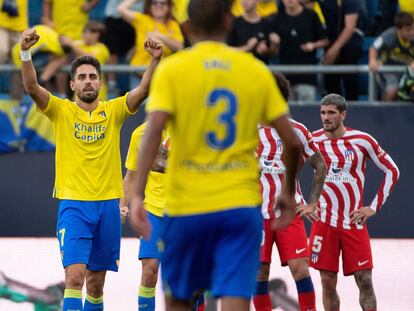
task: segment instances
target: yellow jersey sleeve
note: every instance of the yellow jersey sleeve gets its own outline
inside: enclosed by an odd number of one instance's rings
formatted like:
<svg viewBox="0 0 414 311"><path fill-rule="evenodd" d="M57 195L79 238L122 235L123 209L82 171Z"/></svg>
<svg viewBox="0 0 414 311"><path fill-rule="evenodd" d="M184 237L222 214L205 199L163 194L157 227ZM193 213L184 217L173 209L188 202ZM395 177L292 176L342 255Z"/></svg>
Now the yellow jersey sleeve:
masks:
<svg viewBox="0 0 414 311"><path fill-rule="evenodd" d="M122 124L126 119L129 116L135 113L135 112L130 111L126 103L127 93L123 96L110 100L106 102L105 103L114 114L118 124Z"/></svg>
<svg viewBox="0 0 414 311"><path fill-rule="evenodd" d="M61 110L62 105L64 105L65 99L62 99L49 93L49 97L50 96L48 104L45 110L41 111L41 110L37 108L38 111L42 113L46 116L52 121L54 121L59 112L60 108Z"/></svg>
<svg viewBox="0 0 414 311"><path fill-rule="evenodd" d="M135 171L137 171L137 161L139 146L141 142L141 140L145 131L146 126L146 122L140 126L136 128L132 134L128 151L126 159L125 166L128 170Z"/></svg>
<svg viewBox="0 0 414 311"><path fill-rule="evenodd" d="M168 113L172 115L174 110L173 103L173 88L171 87L173 78L170 74L171 70L170 70L165 66L158 66L154 74L150 88L150 96L147 103L146 108L147 113L155 111L163 111Z"/></svg>

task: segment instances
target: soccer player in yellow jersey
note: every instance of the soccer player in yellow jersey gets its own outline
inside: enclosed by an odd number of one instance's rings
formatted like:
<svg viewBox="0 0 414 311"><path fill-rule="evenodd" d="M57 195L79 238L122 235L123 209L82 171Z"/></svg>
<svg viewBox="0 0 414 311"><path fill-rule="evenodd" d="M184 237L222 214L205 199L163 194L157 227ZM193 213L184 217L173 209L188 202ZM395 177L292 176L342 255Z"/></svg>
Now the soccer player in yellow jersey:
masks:
<svg viewBox="0 0 414 311"><path fill-rule="evenodd" d="M160 146L157 157L150 171L145 192L145 208L148 214L148 218L151 224L152 228L151 236L149 240L141 239L140 244L138 258L141 260L142 268L141 280L138 295L138 310L143 311L151 311L155 310L155 289L158 277L159 262L160 256L157 243L161 226L162 217L165 206L165 196L164 192L166 162L169 145L168 138L164 130L161 138L163 142ZM128 206L132 189L133 179L137 171L137 154L147 122L135 129L132 135L125 165L127 171L124 180L124 198L120 200L120 206L122 211L126 214L128 210Z"/></svg>
<svg viewBox="0 0 414 311"><path fill-rule="evenodd" d="M255 279L259 264L259 252L262 222L258 206L261 202L258 178L259 174L258 164L253 153L258 143L257 126L262 121L275 127L285 144L285 153L288 171L281 200L282 215L275 227L285 227L294 217L294 184L301 144L290 125L287 117L288 108L276 85L274 78L266 66L247 53L230 48L224 43L231 25L231 1L219 0L191 0L188 8L192 48L177 53L165 59L155 73L147 106L148 124L141 143L134 189L131 198L131 210L130 221L136 231L146 237L150 235L150 226L143 205L144 192L148 173L152 166L161 141L161 134L167 122L171 141L166 177L166 204L160 237L162 277L166 295L167 310L189 310L194 295L205 289L211 289L212 294L222 300L222 309L244 311L249 310L249 302L255 288Z"/></svg>
<svg viewBox="0 0 414 311"><path fill-rule="evenodd" d="M99 101L98 96L102 84L100 64L96 59L90 56L77 57L71 65L71 78L70 85L75 94L75 102L53 96L37 82L36 71L31 60L30 47L37 43L40 37L33 28L23 32L21 43L22 74L25 89L35 102L38 110L49 118L54 126L56 142L56 174L54 196L60 200L58 215L57 230L63 265L65 269L65 288L63 311L103 310L103 287L107 270L118 271L121 232L120 221L119 198L123 197L121 165L119 145L120 141L120 128L127 117L136 111L147 95L152 73L157 65L162 54L162 45L158 40L148 39L145 44L147 50L153 57L140 85L125 95L109 101ZM86 278L86 304L82 307L82 288Z"/></svg>

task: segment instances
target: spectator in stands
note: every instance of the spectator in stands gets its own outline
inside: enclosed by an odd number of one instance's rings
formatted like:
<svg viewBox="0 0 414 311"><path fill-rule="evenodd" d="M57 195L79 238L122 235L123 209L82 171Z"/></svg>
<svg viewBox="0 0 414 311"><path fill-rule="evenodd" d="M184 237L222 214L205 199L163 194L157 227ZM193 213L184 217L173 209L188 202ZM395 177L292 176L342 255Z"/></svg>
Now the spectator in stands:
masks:
<svg viewBox="0 0 414 311"><path fill-rule="evenodd" d="M344 65L357 64L362 53L363 39L363 33L357 27L360 8L359 0L344 0L340 1L334 0L325 0L320 2L321 9L326 21L328 36L330 43L325 52L323 63L327 65ZM325 75L325 87L327 92L341 94L349 100L358 100L358 74L335 74L333 75Z"/></svg>
<svg viewBox="0 0 414 311"><path fill-rule="evenodd" d="M326 47L329 43L327 37L326 30L323 26L318 16L314 11L303 7L299 0L282 0L284 7L270 22L270 30L279 38L280 44L279 55L281 64L317 64L318 60L316 54L317 49ZM307 101L316 99L316 75L311 75L297 74L295 75L286 75L290 80L292 87L294 99Z"/></svg>
<svg viewBox="0 0 414 311"><path fill-rule="evenodd" d="M83 30L88 21L88 12L96 6L99 0L44 0L42 23L54 29L60 35L66 36L73 40L80 40L82 37Z"/></svg>
<svg viewBox="0 0 414 311"><path fill-rule="evenodd" d="M257 12L257 5L259 0L242 0L243 9L244 15L234 18L231 32L229 33L227 41L230 46L234 46L244 51L251 52L253 55L267 64L268 63L272 46L276 46L278 40L273 36L269 38L269 28L268 21L262 18Z"/></svg>
<svg viewBox="0 0 414 311"><path fill-rule="evenodd" d="M121 0L108 0L105 9L105 26L106 28L104 38L104 42L109 49L110 53L110 57L107 64L118 64L122 58L126 56L129 51L131 51L134 46L135 40L135 33L133 27L122 19L120 14L117 10L118 5L123 1ZM107 73L108 81L108 92L119 95L116 80L116 73ZM136 11L143 11L143 0L136 2L133 8Z"/></svg>
<svg viewBox="0 0 414 311"><path fill-rule="evenodd" d="M105 44L101 43L100 41L105 30L105 26L101 23L96 21L89 21L86 25L82 35L83 39L81 40L74 41L66 37L61 37L60 42L66 46L70 47L75 57L86 55L92 56L98 60L101 65L105 64L108 60L110 55L109 51ZM107 87L105 82L105 78L103 76L103 84L99 94L99 100L107 100Z"/></svg>
<svg viewBox="0 0 414 311"><path fill-rule="evenodd" d="M184 40L179 25L172 17L172 0L145 0L144 7L144 14L130 9L136 0L124 0L118 7L118 11L124 20L131 24L135 30L135 51L130 62L131 65L138 66L147 66L152 58L145 52L143 44L148 37L152 37L161 41L164 45L164 50L163 57L167 56L178 50L182 49ZM130 80L130 84L136 86L138 82L135 75L134 78Z"/></svg>
<svg viewBox="0 0 414 311"><path fill-rule="evenodd" d="M19 42L21 32L28 28L28 16L27 14L28 0L18 0L14 1L0 0L0 64L7 62L9 60L11 51L14 45Z"/></svg>
<svg viewBox="0 0 414 311"><path fill-rule="evenodd" d="M277 1L275 0L259 0L257 4L257 12L261 17L265 17L269 16L278 12ZM232 10L232 14L237 17L237 16L241 16L245 13L243 3L242 5L243 0L234 0L233 3Z"/></svg>
<svg viewBox="0 0 414 311"><path fill-rule="evenodd" d="M373 43L369 51L369 67L371 71L376 72L380 64L393 65L411 65L414 69L414 19L412 14L405 12L399 12L395 17L395 27L392 27L383 32ZM387 73L379 76L379 81L384 90L383 100L390 101L397 99L398 87L401 74Z"/></svg>
<svg viewBox="0 0 414 311"><path fill-rule="evenodd" d="M414 69L410 66L408 66L400 81L398 95L399 100L405 101L414 102Z"/></svg>

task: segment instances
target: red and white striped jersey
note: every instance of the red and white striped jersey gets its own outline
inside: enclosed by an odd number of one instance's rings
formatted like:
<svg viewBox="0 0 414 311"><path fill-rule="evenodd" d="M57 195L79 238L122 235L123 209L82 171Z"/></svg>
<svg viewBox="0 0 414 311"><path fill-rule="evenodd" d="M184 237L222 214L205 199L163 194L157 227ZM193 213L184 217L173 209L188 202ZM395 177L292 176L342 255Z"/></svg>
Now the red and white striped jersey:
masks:
<svg viewBox="0 0 414 311"><path fill-rule="evenodd" d="M363 197L366 168L366 163L368 159L372 160L376 166L384 172L385 176L379 189L369 207L377 212L385 202L387 198L392 191L399 177L399 172L398 168L390 156L384 151L373 137L366 133L354 129L346 128L346 134L341 138L335 139L331 139L326 136L323 129L313 132L314 140L325 160L327 168L327 174L319 203L321 209L321 213L320 217L322 222L329 224L333 227L341 227L345 229L351 229L350 218L350 213L363 207ZM356 228L363 228L357 223Z"/></svg>
<svg viewBox="0 0 414 311"><path fill-rule="evenodd" d="M283 143L275 128L262 126L258 128L260 141L257 150L261 171L260 181L263 200L261 210L264 219L271 219L275 217L275 204L282 190L284 175L286 168L283 162ZM291 119L289 120L297 136L303 144L303 152L305 159L311 156L318 150L313 140L310 131L302 124ZM295 199L296 203L305 203L303 198L298 178L296 181L296 186Z"/></svg>

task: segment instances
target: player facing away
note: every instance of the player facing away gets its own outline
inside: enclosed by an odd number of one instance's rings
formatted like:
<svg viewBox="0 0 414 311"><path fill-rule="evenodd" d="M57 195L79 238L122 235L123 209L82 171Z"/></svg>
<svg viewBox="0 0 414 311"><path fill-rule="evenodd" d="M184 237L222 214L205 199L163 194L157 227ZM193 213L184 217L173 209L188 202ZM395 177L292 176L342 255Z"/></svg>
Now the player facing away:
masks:
<svg viewBox="0 0 414 311"><path fill-rule="evenodd" d="M254 291L259 259L259 251L261 236L261 218L258 206L261 201L258 180L258 164L253 153L258 143L257 124L264 121L274 126L285 143L287 172L280 205L282 214L275 226L286 226L294 217L295 174L301 145L287 119L288 107L278 89L271 73L265 65L249 54L230 48L224 43L231 24L231 1L217 0L190 0L188 9L193 47L179 52L164 60L154 76L147 107L148 125L143 137L138 159L139 170L135 179L136 184L131 199L131 223L138 233L148 237L150 228L143 205L144 192L148 173L153 163L161 141L161 134L167 122L172 146L169 154L166 178L166 206L161 233L162 249L161 264L163 283L165 289L167 310L190 310L192 296L205 289L210 289L214 296L221 299L223 310L248 310L250 299ZM261 83L252 83L253 78Z"/></svg>
<svg viewBox="0 0 414 311"><path fill-rule="evenodd" d="M142 270L141 279L138 294L138 310L145 311L151 311L155 310L155 289L158 277L160 253L158 247L158 243L163 213L165 206L165 171L167 163L167 157L170 146L167 131L162 131L162 142L158 150L157 155L149 173L145 193L145 209L152 229L150 238L148 240L141 238L138 257L141 262ZM148 122L145 122L133 131L125 164L127 171L123 182L124 190L124 197L120 201L120 207L124 214L128 214L128 207L130 200L130 193L132 192L133 180L137 172L137 158L141 141ZM203 296L201 293L193 309L199 311L203 310Z"/></svg>
<svg viewBox="0 0 414 311"><path fill-rule="evenodd" d="M75 102L55 97L38 84L35 69L31 60L29 48L39 40L39 36L32 28L23 32L21 44L22 72L25 89L35 102L38 110L49 118L54 126L56 141L56 172L54 197L60 199L57 226L57 231L62 259L65 270L65 288L63 310L103 310L103 290L106 271L118 271L120 243L121 234L119 200L123 196L121 164L119 145L120 141L120 128L127 117L135 112L147 95L152 74L162 54L162 45L159 41L150 39L145 42L146 49L152 56L152 61L144 76L144 82L124 96L108 101L99 101L98 95L102 85L100 64L94 57L84 56L75 59L71 65L71 78L70 85L75 94ZM87 297L82 307L82 288L86 278Z"/></svg>
<svg viewBox="0 0 414 311"><path fill-rule="evenodd" d="M277 204L278 198L281 193L284 176L286 170L283 157L284 149L283 143L275 129L267 126L260 126L258 131L260 140L257 150L261 168L260 182L262 193L263 238L261 248L260 259L261 263L257 279L257 288L253 301L257 311L271 311L272 307L268 289L268 284L273 244L277 246L282 266L288 266L296 283L300 310L305 311L316 310L314 289L309 270L309 262L308 241L302 215L312 221L317 220L316 206L325 180L326 170L324 159L317 148L309 131L304 125L290 118L291 123L296 135L302 143L304 160L314 168L314 172L311 190L307 205L303 197L298 178L296 182L295 202L298 206L296 215L292 223L288 225L285 229L273 231L270 224L278 215ZM290 83L281 73L276 73L275 78L283 97L287 102L290 92Z"/></svg>
<svg viewBox="0 0 414 311"><path fill-rule="evenodd" d="M336 94L329 94L321 100L320 114L323 128L313 133L314 140L323 156L327 165L327 174L319 203L320 209L320 221L313 223L310 238L311 248L310 263L312 267L320 271L323 293L323 303L325 310L334 311L339 310L340 302L336 287L340 253L342 253L343 270L344 276L353 275L359 290L359 300L362 310L368 311L377 310L377 304L372 282L372 273L373 263L369 236L365 222L370 217L376 214L394 188L399 177L399 171L395 163L372 136L361 131L345 127L344 122L347 112L347 104L345 98ZM366 164L368 160L372 160L377 167L384 172L385 176L371 204L367 206L363 205L363 198Z"/></svg>

